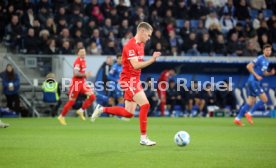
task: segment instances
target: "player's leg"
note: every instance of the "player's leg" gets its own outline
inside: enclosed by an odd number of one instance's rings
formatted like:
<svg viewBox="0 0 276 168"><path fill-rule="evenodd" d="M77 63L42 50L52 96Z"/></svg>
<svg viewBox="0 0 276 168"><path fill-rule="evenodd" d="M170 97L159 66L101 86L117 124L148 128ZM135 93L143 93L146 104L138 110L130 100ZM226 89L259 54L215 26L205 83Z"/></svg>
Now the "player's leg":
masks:
<svg viewBox="0 0 276 168"><path fill-rule="evenodd" d="M161 116L165 116L165 112L166 102L166 91L160 91L160 108Z"/></svg>
<svg viewBox="0 0 276 168"><path fill-rule="evenodd" d="M235 117L234 123L239 126L243 126L242 122L240 121L242 117L243 117L246 112L248 112L255 102L256 101L256 97L252 96L248 96L247 101L248 102L244 104L240 109L239 113L236 118Z"/></svg>
<svg viewBox="0 0 276 168"><path fill-rule="evenodd" d="M82 120L85 120L84 111L93 103L96 98L92 90L89 85L85 84L83 84L81 92L83 92L87 97L87 98L84 102L81 108L76 111L78 112L76 112Z"/></svg>
<svg viewBox="0 0 276 168"><path fill-rule="evenodd" d="M206 104L206 103L205 99L201 98L199 104L199 116L204 116L206 112L204 111Z"/></svg>
<svg viewBox="0 0 276 168"><path fill-rule="evenodd" d="M0 120L0 128L5 128L9 127L9 124L5 123Z"/></svg>
<svg viewBox="0 0 276 168"><path fill-rule="evenodd" d="M258 109L258 108L262 106L268 102L268 99L265 93L261 93L259 96L260 100L256 103L254 105L251 109L250 111L245 114L246 117L248 122L253 125L254 123L252 119L252 113Z"/></svg>
<svg viewBox="0 0 276 168"><path fill-rule="evenodd" d="M149 138L147 136L147 118L148 112L150 108L150 105L146 96L143 90L141 90L133 96L133 100L140 106L140 112L139 116L140 124L140 130L141 134L140 143L142 145L151 146L156 145L156 142L149 140Z"/></svg>
<svg viewBox="0 0 276 168"><path fill-rule="evenodd" d="M66 120L65 122L65 117L66 115L75 103L77 97L79 93L79 89L77 85L73 84L70 88L69 93L69 99L66 104L65 104L61 113L58 117L59 122L63 125L67 125Z"/></svg>
<svg viewBox="0 0 276 168"><path fill-rule="evenodd" d="M133 94L130 90L126 89L124 94L125 102L125 108L120 106L106 107L102 107L101 105L97 105L91 117L91 120L92 122L103 113L106 113L123 117L129 118L133 117L134 112L136 107L136 103L132 101Z"/></svg>

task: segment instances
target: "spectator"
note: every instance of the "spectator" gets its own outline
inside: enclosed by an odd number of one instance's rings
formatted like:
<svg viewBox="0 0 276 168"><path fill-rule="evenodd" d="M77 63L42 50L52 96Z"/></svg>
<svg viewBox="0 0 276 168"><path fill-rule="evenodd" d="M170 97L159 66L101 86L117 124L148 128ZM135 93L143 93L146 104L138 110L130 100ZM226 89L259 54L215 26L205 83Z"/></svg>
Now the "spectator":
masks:
<svg viewBox="0 0 276 168"><path fill-rule="evenodd" d="M261 48L259 43L258 40L258 36L256 35L254 36L250 38L249 37L248 43L251 43L253 48L259 53L260 51L261 53Z"/></svg>
<svg viewBox="0 0 276 168"><path fill-rule="evenodd" d="M115 27L112 26L112 20L110 18L106 18L104 22L104 25L102 26L101 33L105 38L108 36L109 32L114 32L112 33L118 34L117 30L113 28Z"/></svg>
<svg viewBox="0 0 276 168"><path fill-rule="evenodd" d="M167 100L166 101L166 105L168 106L169 112L169 116L172 116L173 114L174 108L176 104L180 104L181 100L181 96L180 98L178 95L176 84L174 80L172 78L169 82L169 87L166 92L166 96Z"/></svg>
<svg viewBox="0 0 276 168"><path fill-rule="evenodd" d="M257 17L255 19L254 17L253 24L253 28L256 30L260 28L261 21L264 20L264 16L263 12L259 12Z"/></svg>
<svg viewBox="0 0 276 168"><path fill-rule="evenodd" d="M105 18L106 16L106 18L110 16L112 8L113 10L114 8L114 4L110 1L112 0L103 0L105 1L101 4L100 8L104 16Z"/></svg>
<svg viewBox="0 0 276 168"><path fill-rule="evenodd" d="M40 51L43 51L46 47L47 49L47 43L50 37L49 31L45 29L41 30L39 34L40 42L41 46L40 47Z"/></svg>
<svg viewBox="0 0 276 168"><path fill-rule="evenodd" d="M89 18L92 17L92 13L95 6L96 7L100 8L99 3L98 5L98 0L91 0L91 3L88 3L85 8L85 13Z"/></svg>
<svg viewBox="0 0 276 168"><path fill-rule="evenodd" d="M57 35L56 34L57 30L56 25L53 18L51 17L50 17L46 19L46 23L44 29L48 30L51 36Z"/></svg>
<svg viewBox="0 0 276 168"><path fill-rule="evenodd" d="M96 42L91 42L88 48L87 49L87 54L92 55L101 55L101 50L98 48L97 47Z"/></svg>
<svg viewBox="0 0 276 168"><path fill-rule="evenodd" d="M189 35L189 38L184 41L183 45L183 49L185 53L189 51L190 50L197 48L196 45L197 47L197 43L196 34L193 32L192 31Z"/></svg>
<svg viewBox="0 0 276 168"><path fill-rule="evenodd" d="M39 51L40 41L38 37L36 36L35 35L34 29L33 28L29 28L28 31L27 37L25 37L24 42L24 46L27 51L26 53L29 54L37 54Z"/></svg>
<svg viewBox="0 0 276 168"><path fill-rule="evenodd" d="M34 19L32 28L34 29L35 35L37 37L39 37L39 32L40 34L41 28L40 23L38 19Z"/></svg>
<svg viewBox="0 0 276 168"><path fill-rule="evenodd" d="M172 10L170 9L169 8L166 12L164 19L164 24L166 25L171 24L175 26L176 24L176 20L173 16Z"/></svg>
<svg viewBox="0 0 276 168"><path fill-rule="evenodd" d="M48 10L50 9L48 9L43 6L39 9L38 16L37 14L40 23L43 25L47 24L46 23L47 18L52 17L53 17L53 14Z"/></svg>
<svg viewBox="0 0 276 168"><path fill-rule="evenodd" d="M103 49L104 44L103 40L100 36L100 34L99 29L94 29L92 36L88 39L89 41L89 43L94 42L96 43L98 49L101 50Z"/></svg>
<svg viewBox="0 0 276 168"><path fill-rule="evenodd" d="M240 0L238 5L234 8L236 8L235 13L235 15L233 16L237 17L238 21L245 21L250 19L249 10L249 8L246 3L246 0Z"/></svg>
<svg viewBox="0 0 276 168"><path fill-rule="evenodd" d="M153 10L151 13L150 18L149 17L150 22L152 25L154 29L156 29L160 28L163 20L162 17L159 16L157 10Z"/></svg>
<svg viewBox="0 0 276 168"><path fill-rule="evenodd" d="M205 107L205 103L206 103L204 99L204 94L202 90L201 91L201 87L198 83L198 81L192 81L191 84L191 86L188 92L187 91L187 96L186 100L188 100L187 105L188 109L187 107L188 116L192 117L193 116L197 116L199 114L203 114L203 111ZM197 110L196 113L193 114L192 111L194 106L195 106Z"/></svg>
<svg viewBox="0 0 276 168"><path fill-rule="evenodd" d="M208 32L208 28L207 30L204 25L204 20L198 20L198 27L197 28L193 30L196 34L198 38L199 37L202 36L204 32Z"/></svg>
<svg viewBox="0 0 276 168"><path fill-rule="evenodd" d="M178 51L180 48L180 43L178 37L176 37L176 33L174 31L170 31L169 34L169 43L171 47L176 47Z"/></svg>
<svg viewBox="0 0 276 168"><path fill-rule="evenodd" d="M114 8L113 9L112 8L109 16L108 16L112 21L112 26L117 26L115 27L119 26L120 22L120 18L118 14L117 15L117 10L118 9Z"/></svg>
<svg viewBox="0 0 276 168"><path fill-rule="evenodd" d="M243 41L242 41L238 39L238 35L237 33L233 33L231 36L231 39L228 41L227 50L228 55L233 56L242 56L244 47L245 47Z"/></svg>
<svg viewBox="0 0 276 168"><path fill-rule="evenodd" d="M224 87L223 85L222 90L220 90L216 91L216 95L218 102L218 104L221 109L226 109L224 108L229 107L232 112L235 110L236 110L236 100L233 90L231 82L230 84L226 79L224 82Z"/></svg>
<svg viewBox="0 0 276 168"><path fill-rule="evenodd" d="M16 112L18 115L20 112L20 101L19 97L20 81L18 74L16 74L12 65L11 64L7 64L5 71L4 70L1 74L3 89L3 93L6 97L7 103L7 107L12 110Z"/></svg>
<svg viewBox="0 0 276 168"><path fill-rule="evenodd" d="M261 38L263 34L269 35L269 29L267 24L265 20L262 20L260 24L259 30L258 28L257 30L258 38Z"/></svg>
<svg viewBox="0 0 276 168"><path fill-rule="evenodd" d="M145 93L149 101L150 105L150 109L148 115L151 116L155 116L157 115L156 112L157 107L159 103L159 99L157 94L156 89L155 90L152 81L151 83L151 78L147 78L146 82Z"/></svg>
<svg viewBox="0 0 276 168"><path fill-rule="evenodd" d="M227 36L227 40L229 40L230 39L232 34L234 33L238 33L238 37L241 38L245 38L245 35L243 27L241 23L237 23L235 27L228 32Z"/></svg>
<svg viewBox="0 0 276 168"><path fill-rule="evenodd" d="M123 92L120 90L118 80L119 82L121 71L122 73L122 56L121 54L117 54L117 62L113 64L110 71L109 72L107 76L109 88L114 88L114 89L109 91L108 94L109 97L114 97L118 102L118 98L123 97Z"/></svg>
<svg viewBox="0 0 276 168"><path fill-rule="evenodd" d="M222 15L220 22L220 25L222 29L222 32L225 34L230 30L234 28L236 24L236 20L229 14L231 13L223 13L223 17Z"/></svg>
<svg viewBox="0 0 276 168"><path fill-rule="evenodd" d="M206 32L204 34L203 32L202 39L203 40L200 40L198 45L198 49L202 56L203 55L213 55L211 54L213 50L213 44L212 44L210 39L209 34L210 33Z"/></svg>
<svg viewBox="0 0 276 168"><path fill-rule="evenodd" d="M164 15L162 14L164 14L163 10L164 12L164 6L163 8L162 0L156 0L149 8L150 14L151 16L153 12L156 12L157 15L155 16L163 17Z"/></svg>
<svg viewBox="0 0 276 168"><path fill-rule="evenodd" d="M44 51L44 54L51 55L58 54L59 52L56 46L56 42L55 39L49 39L47 43L48 46L47 47Z"/></svg>
<svg viewBox="0 0 276 168"><path fill-rule="evenodd" d="M69 41L65 40L62 42L62 46L60 50L60 54L69 55L74 54L74 53L71 48L71 43Z"/></svg>
<svg viewBox="0 0 276 168"><path fill-rule="evenodd" d="M211 41L216 41L217 37L218 36L222 33L219 25L215 24L211 24L213 25L210 25L208 32L210 36L210 38L213 40Z"/></svg>
<svg viewBox="0 0 276 168"><path fill-rule="evenodd" d="M161 43L162 47L166 49L169 48L169 45L166 39L162 34L161 30L156 30L151 38L152 38L151 43L151 47L153 48L155 47L157 43Z"/></svg>
<svg viewBox="0 0 276 168"><path fill-rule="evenodd" d="M262 34L262 35L259 40L260 47L263 48L264 45L267 44L271 44L270 40L269 39L267 34Z"/></svg>
<svg viewBox="0 0 276 168"><path fill-rule="evenodd" d="M27 27L31 27L33 26L33 22L35 18L35 16L31 5L27 10L26 13L25 11L22 17L22 20L23 24Z"/></svg>
<svg viewBox="0 0 276 168"><path fill-rule="evenodd" d="M98 6L94 6L92 9L92 15L95 19L96 17L96 19L98 23L102 23L102 22L104 19L104 17L100 10L100 7Z"/></svg>
<svg viewBox="0 0 276 168"><path fill-rule="evenodd" d="M250 2L249 0L251 8L259 11L263 9L266 9L267 8L265 0L251 0Z"/></svg>
<svg viewBox="0 0 276 168"><path fill-rule="evenodd" d="M123 47L128 41L130 39L134 36L133 35L131 31L128 31L122 39L121 42L121 47Z"/></svg>
<svg viewBox="0 0 276 168"><path fill-rule="evenodd" d="M235 8L233 4L233 0L227 0L227 3L221 8L220 13L222 15L225 13L229 13L232 18L234 15Z"/></svg>
<svg viewBox="0 0 276 168"><path fill-rule="evenodd" d="M189 13L189 19L199 20L200 19L205 20L206 18L206 14L207 16L208 11L202 3L201 5L201 2L197 0L191 0L191 4L192 3L190 6Z"/></svg>
<svg viewBox="0 0 276 168"><path fill-rule="evenodd" d="M149 11L148 1L146 0L141 0L137 2L137 7L138 7L142 8L145 16L150 16ZM136 3L134 2L136 1L132 2L132 3Z"/></svg>
<svg viewBox="0 0 276 168"><path fill-rule="evenodd" d="M47 73L46 80L42 83L43 97L43 101L46 103L51 103L50 106L51 110L50 113L52 117L53 117L57 116L59 107L60 107L61 103L62 103L60 98L61 92L61 85L56 81L55 74L53 73L49 73L48 75Z"/></svg>
<svg viewBox="0 0 276 168"><path fill-rule="evenodd" d="M122 38L128 31L132 31L132 27L130 26L129 25L129 21L126 19L124 19L124 21L123 19L119 28L118 35L119 38Z"/></svg>
<svg viewBox="0 0 276 168"><path fill-rule="evenodd" d="M66 8L64 6L60 6L62 7L58 8L58 12L55 16L55 20L56 18L55 22L57 22L63 19L68 23L69 19L67 13L66 12Z"/></svg>
<svg viewBox="0 0 276 168"><path fill-rule="evenodd" d="M248 40L246 47L243 51L243 55L245 56L249 56L256 57L258 54L258 52L256 48L254 48L254 46L253 42L249 41Z"/></svg>
<svg viewBox="0 0 276 168"><path fill-rule="evenodd" d="M217 38L213 45L214 45L214 52L217 54L215 55L222 56L226 55L227 51L227 49L225 43L224 36L221 34L220 33L217 37Z"/></svg>
<svg viewBox="0 0 276 168"><path fill-rule="evenodd" d="M175 15L177 19L182 19L186 20L189 19L188 10L188 8L186 4L185 0L178 0L178 4L176 5L176 9L174 10L176 14ZM179 12L180 11L182 12Z"/></svg>
<svg viewBox="0 0 276 168"><path fill-rule="evenodd" d="M190 22L189 20L185 20L184 25L180 30L180 35L185 42L186 38L187 40L191 31Z"/></svg>
<svg viewBox="0 0 276 168"><path fill-rule="evenodd" d="M98 29L98 25L97 25L95 20L91 19L92 20L89 20L87 25L86 28L87 34L88 36L92 34L94 33L92 32L96 29Z"/></svg>
<svg viewBox="0 0 276 168"><path fill-rule="evenodd" d="M115 44L115 41L111 40L110 39L107 43L107 45L105 48L104 46L103 53L101 54L106 55L115 55L117 52Z"/></svg>
<svg viewBox="0 0 276 168"><path fill-rule="evenodd" d="M19 22L19 16L17 15L12 15L11 19L11 23L6 26L5 29L5 35L6 45L9 47L13 46L12 47L12 48L19 47L21 43L22 37L22 31L23 33L22 27Z"/></svg>
<svg viewBox="0 0 276 168"><path fill-rule="evenodd" d="M207 114L210 108L211 109L219 109L217 100L215 91L211 89L214 89L211 84L207 84L203 95L205 102L206 102L206 106L204 108L202 116L204 116L204 118Z"/></svg>
<svg viewBox="0 0 276 168"><path fill-rule="evenodd" d="M132 16L131 21L132 25L137 25L141 22L143 21L147 21L147 17L144 13L144 9L141 7L137 7L136 10L135 14Z"/></svg>
<svg viewBox="0 0 276 168"><path fill-rule="evenodd" d="M217 26L215 27L220 27L219 21L217 17L216 13L212 12L213 13L210 13L207 17L205 24L205 26L208 30L210 27L210 26L215 24Z"/></svg>
<svg viewBox="0 0 276 168"><path fill-rule="evenodd" d="M74 41L72 37L71 36L70 32L68 28L64 28L60 33L60 34L57 39L58 39L58 43L60 47L61 46L63 42L64 41L68 41L71 43L69 44L74 44Z"/></svg>
<svg viewBox="0 0 276 168"><path fill-rule="evenodd" d="M77 21L82 20L83 14L81 13L81 9L79 7L75 6L74 8L73 6L73 12L70 17L70 21L69 24L72 25L76 24Z"/></svg>
<svg viewBox="0 0 276 168"><path fill-rule="evenodd" d="M106 60L101 66L99 69L99 71L101 70L102 72L100 77L99 77L101 81L103 81L104 88L104 92L106 92L103 94L107 95L107 83L108 79L107 78L109 71L110 73L111 67L113 64L113 60L111 56L107 56L106 59Z"/></svg>

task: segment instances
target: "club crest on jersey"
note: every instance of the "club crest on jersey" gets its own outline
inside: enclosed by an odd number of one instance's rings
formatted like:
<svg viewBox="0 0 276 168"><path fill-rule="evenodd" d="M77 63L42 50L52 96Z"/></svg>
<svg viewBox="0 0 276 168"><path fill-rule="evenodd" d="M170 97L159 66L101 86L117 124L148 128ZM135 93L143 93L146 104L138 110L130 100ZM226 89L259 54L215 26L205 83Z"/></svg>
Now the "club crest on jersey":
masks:
<svg viewBox="0 0 276 168"><path fill-rule="evenodd" d="M135 51L133 50L129 50L129 56L135 56Z"/></svg>

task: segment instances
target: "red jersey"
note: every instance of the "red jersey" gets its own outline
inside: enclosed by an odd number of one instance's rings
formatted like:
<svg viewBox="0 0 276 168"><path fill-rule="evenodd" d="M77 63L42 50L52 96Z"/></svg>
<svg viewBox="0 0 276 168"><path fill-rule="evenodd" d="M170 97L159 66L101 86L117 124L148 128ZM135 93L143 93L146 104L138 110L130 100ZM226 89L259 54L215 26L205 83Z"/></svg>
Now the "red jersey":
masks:
<svg viewBox="0 0 276 168"><path fill-rule="evenodd" d="M80 73L85 74L86 66L86 60L79 57L75 60L75 61L73 65L74 71L75 69L79 71ZM80 80L78 81L83 80L86 78L84 77L79 77L73 76L72 80L75 81Z"/></svg>
<svg viewBox="0 0 276 168"><path fill-rule="evenodd" d="M169 70L164 70L161 74L159 80L158 78L158 82L164 81L168 81L168 80L171 76Z"/></svg>
<svg viewBox="0 0 276 168"><path fill-rule="evenodd" d="M136 43L136 42L135 38L131 38L124 47L123 49L122 56L122 71L120 76L120 80L127 81L131 79L129 78L135 78L140 80L141 70L142 69L135 70L130 61L130 59L137 58L138 58L138 61L141 62L143 61L144 53L144 43Z"/></svg>

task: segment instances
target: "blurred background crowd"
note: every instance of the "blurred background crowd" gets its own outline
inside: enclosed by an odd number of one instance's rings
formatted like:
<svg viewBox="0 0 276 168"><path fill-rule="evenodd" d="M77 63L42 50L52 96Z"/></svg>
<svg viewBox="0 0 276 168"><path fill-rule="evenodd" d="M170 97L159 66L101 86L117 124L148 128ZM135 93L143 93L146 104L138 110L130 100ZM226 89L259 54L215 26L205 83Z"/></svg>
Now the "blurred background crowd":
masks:
<svg viewBox="0 0 276 168"><path fill-rule="evenodd" d="M138 1L134 0L0 0L0 41L8 47L11 52L29 54L74 54L74 49L84 46L87 50L89 55L114 55L121 51L122 47L128 39L132 37L136 30L134 29L139 22L146 21L150 23L154 28L150 43L146 48L146 55L150 55L153 51L161 51L164 56L183 56L187 55L192 56L196 55L207 56L255 56L260 53L263 45L267 43L273 44L274 52L276 48L276 17L275 12L276 0L142 0Z"/></svg>

